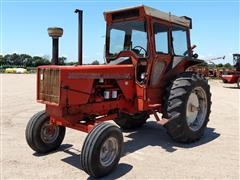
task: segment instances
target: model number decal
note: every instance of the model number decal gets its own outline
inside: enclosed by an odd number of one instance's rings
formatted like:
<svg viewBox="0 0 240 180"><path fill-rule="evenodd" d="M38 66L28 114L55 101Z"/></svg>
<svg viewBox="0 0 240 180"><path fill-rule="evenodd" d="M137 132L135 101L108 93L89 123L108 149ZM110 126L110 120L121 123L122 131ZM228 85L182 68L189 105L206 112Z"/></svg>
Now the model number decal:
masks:
<svg viewBox="0 0 240 180"><path fill-rule="evenodd" d="M92 73L88 74L84 73L69 73L68 75L68 79L102 79L100 78L107 79L132 79L131 75L129 74L100 74Z"/></svg>

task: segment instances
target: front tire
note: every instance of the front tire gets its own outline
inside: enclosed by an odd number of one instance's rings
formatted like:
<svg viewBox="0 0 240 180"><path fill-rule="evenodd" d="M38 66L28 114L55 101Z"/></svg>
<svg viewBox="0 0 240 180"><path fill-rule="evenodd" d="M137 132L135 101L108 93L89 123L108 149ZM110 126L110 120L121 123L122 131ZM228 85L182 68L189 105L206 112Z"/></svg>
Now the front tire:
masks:
<svg viewBox="0 0 240 180"><path fill-rule="evenodd" d="M39 153L47 153L57 149L61 144L64 138L65 134L65 127L56 125L51 125L50 122L50 118L48 114L44 111L40 111L33 116L32 117L28 123L25 132L26 140L29 146L35 151Z"/></svg>
<svg viewBox="0 0 240 180"><path fill-rule="evenodd" d="M240 76L237 81L237 87L240 88Z"/></svg>
<svg viewBox="0 0 240 180"><path fill-rule="evenodd" d="M177 142L190 143L200 139L209 120L211 102L211 98L210 87L204 77L190 72L186 72L179 75L173 82L168 89L166 97L164 117L169 119L169 122L165 126L169 135Z"/></svg>
<svg viewBox="0 0 240 180"><path fill-rule="evenodd" d="M110 123L109 123L104 122L99 124L91 130L91 131L87 136L83 145L80 158L82 169L88 174L96 178L104 176L108 174L115 169L118 164L119 161L121 156L123 143L123 137L122 133L118 127Z"/></svg>

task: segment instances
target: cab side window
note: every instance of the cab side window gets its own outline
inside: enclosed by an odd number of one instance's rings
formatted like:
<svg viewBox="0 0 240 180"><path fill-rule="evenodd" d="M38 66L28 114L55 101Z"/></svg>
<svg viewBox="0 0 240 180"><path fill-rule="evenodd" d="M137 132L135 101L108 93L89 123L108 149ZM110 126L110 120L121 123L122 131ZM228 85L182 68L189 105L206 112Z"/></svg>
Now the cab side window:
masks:
<svg viewBox="0 0 240 180"><path fill-rule="evenodd" d="M155 49L157 54L167 54L169 53L168 38L168 27L162 24L158 23L154 23L154 28L155 44Z"/></svg>
<svg viewBox="0 0 240 180"><path fill-rule="evenodd" d="M173 26L172 31L172 35L173 47L174 55L179 56L187 56L188 54L187 36L187 32L186 28L178 26Z"/></svg>

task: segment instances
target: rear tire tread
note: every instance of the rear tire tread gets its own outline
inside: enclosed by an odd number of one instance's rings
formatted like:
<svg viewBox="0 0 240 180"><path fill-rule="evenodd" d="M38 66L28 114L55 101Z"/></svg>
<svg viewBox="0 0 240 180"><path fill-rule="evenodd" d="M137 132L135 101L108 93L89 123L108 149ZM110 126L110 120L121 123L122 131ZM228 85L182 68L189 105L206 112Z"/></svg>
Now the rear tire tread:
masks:
<svg viewBox="0 0 240 180"><path fill-rule="evenodd" d="M181 74L175 79L175 81L169 87L167 91L167 97L165 101L165 107L164 116L170 120L165 126L167 130L167 133L176 141L186 143L191 143L200 139L203 134L204 129L207 124L209 120L210 109L211 103L211 98L210 87L207 83L207 81L203 76L189 72L185 72ZM207 112L206 119L203 125L204 126L200 128L200 131L193 134L190 133L189 130L186 130L186 126L184 122L185 117L183 116L185 109L185 103L187 95L191 89L194 84L198 83L200 82L202 86L203 85L206 90L207 99L209 100L208 103L208 107Z"/></svg>

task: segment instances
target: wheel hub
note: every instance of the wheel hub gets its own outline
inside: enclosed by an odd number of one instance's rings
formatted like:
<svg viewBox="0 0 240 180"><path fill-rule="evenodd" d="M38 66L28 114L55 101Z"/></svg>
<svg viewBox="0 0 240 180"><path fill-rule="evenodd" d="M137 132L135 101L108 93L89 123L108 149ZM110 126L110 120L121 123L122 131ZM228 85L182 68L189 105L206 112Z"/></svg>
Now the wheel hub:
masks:
<svg viewBox="0 0 240 180"><path fill-rule="evenodd" d="M107 138L101 147L100 152L100 163L104 166L106 167L107 166L111 165L112 163L115 159L118 153L119 148L118 146L117 139L113 137L108 137L110 138Z"/></svg>
<svg viewBox="0 0 240 180"><path fill-rule="evenodd" d="M195 88L194 88L189 96L187 103L186 112L186 117L187 123L190 129L194 131L196 131L200 129L206 117L207 107L207 97L205 92L203 88L201 87L197 87Z"/></svg>
<svg viewBox="0 0 240 180"><path fill-rule="evenodd" d="M49 121L47 122L45 122L42 126L40 135L43 142L47 144L53 143L58 137L59 133L59 127L55 125L51 125Z"/></svg>

